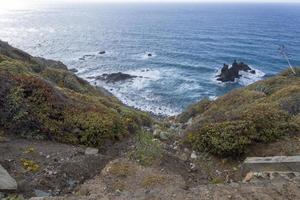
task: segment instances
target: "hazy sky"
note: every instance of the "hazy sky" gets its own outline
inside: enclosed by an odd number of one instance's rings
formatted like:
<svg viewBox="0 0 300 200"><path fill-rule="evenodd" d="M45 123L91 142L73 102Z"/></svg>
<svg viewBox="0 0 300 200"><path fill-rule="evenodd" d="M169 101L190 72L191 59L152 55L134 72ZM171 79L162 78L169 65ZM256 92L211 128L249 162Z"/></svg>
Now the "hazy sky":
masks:
<svg viewBox="0 0 300 200"><path fill-rule="evenodd" d="M60 1L79 2L88 2L86 1L95 2L287 2L288 0L51 0L54 1ZM300 2L300 0L289 0L290 3L291 2ZM33 0L19 0L22 1L35 1ZM44 0L46 1L48 0Z"/></svg>
<svg viewBox="0 0 300 200"><path fill-rule="evenodd" d="M163 2L207 2L242 2L279 2L283 3L288 2L296 2L300 3L300 0L0 0L0 2L6 4L15 3L19 3L19 4L23 3L27 3L48 2Z"/></svg>
<svg viewBox="0 0 300 200"><path fill-rule="evenodd" d="M120 3L133 2L144 3L148 2L159 3L164 3L175 2L182 3L187 2L208 3L214 3L212 2L225 3L231 2L240 3L246 3L250 2L261 3L292 3L300 3L300 0L0 0L0 11L2 7L3 8L14 9L31 7L32 5L44 3L50 3L52 4L69 2L70 3L78 3L89 2L110 3Z"/></svg>

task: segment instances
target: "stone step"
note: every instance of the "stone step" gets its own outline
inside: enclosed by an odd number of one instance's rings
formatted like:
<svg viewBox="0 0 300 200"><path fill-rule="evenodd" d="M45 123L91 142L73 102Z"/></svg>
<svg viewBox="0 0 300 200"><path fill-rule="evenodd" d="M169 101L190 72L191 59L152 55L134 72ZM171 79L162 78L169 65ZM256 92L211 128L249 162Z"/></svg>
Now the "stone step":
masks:
<svg viewBox="0 0 300 200"><path fill-rule="evenodd" d="M15 191L17 189L17 185L16 181L12 178L6 170L0 165L0 192Z"/></svg>
<svg viewBox="0 0 300 200"><path fill-rule="evenodd" d="M242 166L243 172L246 173L249 171L261 172L262 171L273 171L294 172L300 172L300 156L276 156L272 157L247 157Z"/></svg>

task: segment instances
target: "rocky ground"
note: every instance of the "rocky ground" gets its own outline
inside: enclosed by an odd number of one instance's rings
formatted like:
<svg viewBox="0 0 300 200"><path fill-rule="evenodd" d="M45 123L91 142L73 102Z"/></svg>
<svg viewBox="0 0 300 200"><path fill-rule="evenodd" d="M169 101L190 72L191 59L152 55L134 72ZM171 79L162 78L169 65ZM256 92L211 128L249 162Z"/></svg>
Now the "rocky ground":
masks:
<svg viewBox="0 0 300 200"><path fill-rule="evenodd" d="M37 141L8 137L2 138L0 145L0 163L18 183L18 189L16 193L21 194L20 199L33 197L30 200L58 200L62 199L71 200L84 199L91 200L148 199L237 199L300 199L300 174L296 172L251 172L246 175L241 173L241 162L230 159L220 159L205 153L197 153L185 147L180 141L182 129L189 124L171 123L168 125L155 127L147 133L153 135L153 140L160 144L162 148L161 157L149 165L144 165L138 160L132 159L132 153L138 145L137 138L132 138L120 143L108 146L99 151L81 146L75 146L48 141ZM299 154L299 151L293 153Z"/></svg>
<svg viewBox="0 0 300 200"><path fill-rule="evenodd" d="M268 173L257 173L247 180L249 182L235 182L224 184L201 184L191 188L187 188L183 177L177 174L153 167L143 167L133 162L126 159L117 159L112 161L102 170L101 174L81 185L78 189L75 194L61 197L39 198L32 198L32 200L76 200L90 200L94 199L105 200L117 200L164 199L209 200L213 199L217 200L222 199L252 199L267 200L271 199L286 200L288 199L293 200L300 198L300 179L299 174L295 173Z"/></svg>
<svg viewBox="0 0 300 200"><path fill-rule="evenodd" d="M131 140L129 140L119 143L97 153L98 149L92 149L79 146L75 146L48 141L37 141L25 139L20 139L12 137L6 137L1 139L0 146L0 163L18 183L18 188L16 192L27 198L34 196L48 196L66 194L71 192L80 184L98 174L105 165L111 160L121 155L121 152L124 152Z"/></svg>

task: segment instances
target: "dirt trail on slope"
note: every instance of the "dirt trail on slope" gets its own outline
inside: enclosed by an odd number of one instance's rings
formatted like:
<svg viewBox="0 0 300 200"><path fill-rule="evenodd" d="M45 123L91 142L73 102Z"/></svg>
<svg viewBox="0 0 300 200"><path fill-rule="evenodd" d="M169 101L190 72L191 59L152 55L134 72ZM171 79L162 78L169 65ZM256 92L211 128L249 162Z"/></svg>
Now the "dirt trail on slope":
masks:
<svg viewBox="0 0 300 200"><path fill-rule="evenodd" d="M155 167L142 167L134 162L122 158L110 162L102 171L99 175L80 186L76 194L58 197L42 198L32 198L32 200L163 200L167 199L180 200L246 200L254 199L265 200L291 200L300 199L300 176L278 176L270 178L254 178L248 183L242 183L242 182L226 184L214 184L200 185L187 189L183 179L180 175L165 171L160 170Z"/></svg>
<svg viewBox="0 0 300 200"><path fill-rule="evenodd" d="M127 140L113 145L107 145L100 153L93 155L86 155L85 153L86 147L80 146L75 146L48 141L40 141L24 139L20 139L12 137L7 137L0 142L0 163L18 183L18 189L17 193L21 194L25 197L55 195L62 195L70 193L80 184L87 180L92 178L102 170L109 161L121 155L130 146L131 140Z"/></svg>

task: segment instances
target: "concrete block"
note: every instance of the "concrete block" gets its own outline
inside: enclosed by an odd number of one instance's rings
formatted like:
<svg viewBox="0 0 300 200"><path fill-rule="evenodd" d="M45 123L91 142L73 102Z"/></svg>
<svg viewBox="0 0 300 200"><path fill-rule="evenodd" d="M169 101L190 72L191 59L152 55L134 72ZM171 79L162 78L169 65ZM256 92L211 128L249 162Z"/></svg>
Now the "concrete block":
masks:
<svg viewBox="0 0 300 200"><path fill-rule="evenodd" d="M282 171L284 172L289 171L296 172L300 172L300 156L276 156L272 157L248 157L244 162L242 168L245 173L248 171L260 172L261 171Z"/></svg>
<svg viewBox="0 0 300 200"><path fill-rule="evenodd" d="M12 178L4 168L0 165L0 191L15 191L17 189L17 185L16 181Z"/></svg>

